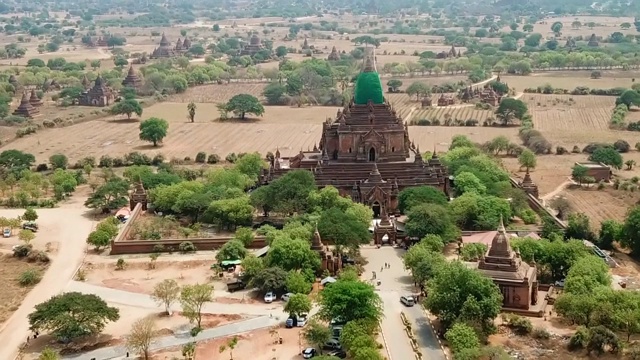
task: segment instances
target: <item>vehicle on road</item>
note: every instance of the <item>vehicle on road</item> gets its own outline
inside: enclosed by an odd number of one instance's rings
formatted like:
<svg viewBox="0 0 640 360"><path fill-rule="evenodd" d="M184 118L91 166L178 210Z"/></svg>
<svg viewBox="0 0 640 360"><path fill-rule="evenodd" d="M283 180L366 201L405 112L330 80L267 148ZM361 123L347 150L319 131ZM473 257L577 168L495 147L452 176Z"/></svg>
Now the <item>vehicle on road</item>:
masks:
<svg viewBox="0 0 640 360"><path fill-rule="evenodd" d="M38 224L32 221L27 221L22 224L22 229L26 230L30 230L33 232L37 232L38 230Z"/></svg>
<svg viewBox="0 0 640 360"><path fill-rule="evenodd" d="M227 291L231 293L235 291L244 289L246 287L246 283L245 283L240 279L234 279L232 280L226 284L227 286Z"/></svg>
<svg viewBox="0 0 640 360"><path fill-rule="evenodd" d="M317 355L317 352L315 348L307 348L303 350L302 355L304 359L310 359Z"/></svg>
<svg viewBox="0 0 640 360"><path fill-rule="evenodd" d="M343 350L337 350L333 351L332 350L329 354L328 352L328 356L331 356L336 357L341 359L345 359L347 355L345 351Z"/></svg>
<svg viewBox="0 0 640 360"><path fill-rule="evenodd" d="M339 339L341 335L343 328L343 326L341 325L336 325L338 326L333 326L331 327L332 333L332 337L335 339Z"/></svg>
<svg viewBox="0 0 640 360"><path fill-rule="evenodd" d="M265 303L272 303L275 299L276 301L276 297L275 293L270 291L265 294L264 299Z"/></svg>
<svg viewBox="0 0 640 360"><path fill-rule="evenodd" d="M292 318L294 317L288 317L285 323L285 327L288 328L294 328L292 327L296 326L296 319Z"/></svg>
<svg viewBox="0 0 640 360"><path fill-rule="evenodd" d="M306 324L308 319L308 315L306 314L300 314L297 318L297 327L304 327Z"/></svg>
<svg viewBox="0 0 640 360"><path fill-rule="evenodd" d="M4 238L8 238L11 237L11 229L9 228L4 228L3 231L3 236Z"/></svg>
<svg viewBox="0 0 640 360"><path fill-rule="evenodd" d="M288 302L290 298L293 294L294 293L286 293L281 296L281 300L286 301L284 302Z"/></svg>
<svg viewBox="0 0 640 360"><path fill-rule="evenodd" d="M413 296L401 296L400 299L401 303L408 307L411 307L415 305L415 300Z"/></svg>
<svg viewBox="0 0 640 360"><path fill-rule="evenodd" d="M556 281L554 284L554 286L560 288L564 288L565 284L565 279L561 279L563 280Z"/></svg>
<svg viewBox="0 0 640 360"><path fill-rule="evenodd" d="M324 349L335 350L341 350L341 348L342 348L340 343L339 340L335 339L331 339L325 343L323 347Z"/></svg>

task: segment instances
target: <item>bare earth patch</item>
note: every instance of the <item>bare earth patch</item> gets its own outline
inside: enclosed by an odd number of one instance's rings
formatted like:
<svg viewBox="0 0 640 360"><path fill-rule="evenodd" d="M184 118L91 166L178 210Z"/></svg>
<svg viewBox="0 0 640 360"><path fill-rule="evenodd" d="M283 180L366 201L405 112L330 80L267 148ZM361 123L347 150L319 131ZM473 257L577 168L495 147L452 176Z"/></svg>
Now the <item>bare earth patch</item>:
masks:
<svg viewBox="0 0 640 360"><path fill-rule="evenodd" d="M0 291L0 324L7 320L13 312L17 310L22 301L34 286L24 287L20 286L19 279L20 274L29 269L35 269L42 277L47 267L41 264L29 263L25 260L21 260L7 254L0 255L0 278L3 279L2 291Z"/></svg>

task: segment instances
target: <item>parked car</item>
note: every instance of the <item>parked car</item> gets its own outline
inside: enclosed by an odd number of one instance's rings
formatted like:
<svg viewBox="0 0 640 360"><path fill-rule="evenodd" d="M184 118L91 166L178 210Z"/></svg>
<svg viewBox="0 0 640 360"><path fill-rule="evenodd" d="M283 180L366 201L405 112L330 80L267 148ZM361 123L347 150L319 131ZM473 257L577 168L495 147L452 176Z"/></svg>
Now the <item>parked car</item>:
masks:
<svg viewBox="0 0 640 360"><path fill-rule="evenodd" d="M345 351L343 350L337 350L333 351L332 350L329 354L328 352L328 356L331 356L336 357L341 359L345 359L347 355Z"/></svg>
<svg viewBox="0 0 640 360"><path fill-rule="evenodd" d="M565 279L561 279L563 280L557 281L553 284L555 285L553 286L560 288L564 288L565 284Z"/></svg>
<svg viewBox="0 0 640 360"><path fill-rule="evenodd" d="M30 230L33 232L37 232L38 228L38 224L32 221L28 221L22 224L22 228L25 230Z"/></svg>
<svg viewBox="0 0 640 360"><path fill-rule="evenodd" d="M335 339L339 339L341 335L343 328L343 326L341 325L336 325L338 326L333 326L331 327L332 333L332 337Z"/></svg>
<svg viewBox="0 0 640 360"><path fill-rule="evenodd" d="M235 291L244 289L246 286L246 284L240 279L234 279L227 283L227 289L230 293Z"/></svg>
<svg viewBox="0 0 640 360"><path fill-rule="evenodd" d="M315 348L305 348L302 353L303 359L310 359L317 355L317 350L316 352Z"/></svg>
<svg viewBox="0 0 640 360"><path fill-rule="evenodd" d="M276 301L276 297L275 293L270 291L265 294L264 299L265 303L272 303L275 299Z"/></svg>
<svg viewBox="0 0 640 360"><path fill-rule="evenodd" d="M338 317L333 318L330 323L331 326L335 326L344 325L347 323L342 318L338 316Z"/></svg>
<svg viewBox="0 0 640 360"><path fill-rule="evenodd" d="M413 296L401 296L400 300L402 304L403 304L408 307L411 307L415 305L415 301Z"/></svg>
<svg viewBox="0 0 640 360"><path fill-rule="evenodd" d="M4 228L3 231L3 236L4 238L8 238L11 237L11 229L9 228Z"/></svg>
<svg viewBox="0 0 640 360"><path fill-rule="evenodd" d="M341 350L341 345L338 339L331 339L325 343L323 347L324 349L335 350Z"/></svg>
<svg viewBox="0 0 640 360"><path fill-rule="evenodd" d="M286 301L284 302L288 302L290 298L293 294L294 293L286 293L281 296L281 300Z"/></svg>
<svg viewBox="0 0 640 360"><path fill-rule="evenodd" d="M297 318L297 327L304 327L306 324L308 319L308 315L306 314L300 314Z"/></svg>
<svg viewBox="0 0 640 360"><path fill-rule="evenodd" d="M292 327L296 326L296 319L292 317L288 317L285 323L285 327L288 328L294 328Z"/></svg>

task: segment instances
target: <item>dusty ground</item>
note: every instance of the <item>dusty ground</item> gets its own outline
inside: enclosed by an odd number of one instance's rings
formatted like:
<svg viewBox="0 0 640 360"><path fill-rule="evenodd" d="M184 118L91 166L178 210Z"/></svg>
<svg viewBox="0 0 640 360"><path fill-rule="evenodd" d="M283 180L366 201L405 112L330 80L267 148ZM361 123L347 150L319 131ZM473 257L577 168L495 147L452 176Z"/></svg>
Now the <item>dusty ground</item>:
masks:
<svg viewBox="0 0 640 360"><path fill-rule="evenodd" d="M277 328L275 332L270 329L264 329L245 333L238 335L238 344L233 351L233 359L240 359L270 360L274 359L284 360L303 359L300 355L302 349L307 346L304 339L299 336L301 328L288 329L284 328ZM225 345L231 338L226 338L199 342L197 348L196 358L208 359L212 358L225 359L230 355L228 351L220 355L211 355L220 353L219 349L221 345ZM154 353L153 360L168 360L181 355L180 348L173 348ZM275 344L275 340L279 337L283 337L283 344Z"/></svg>
<svg viewBox="0 0 640 360"><path fill-rule="evenodd" d="M50 335L43 335L34 340L32 339L25 351L26 355L25 359L38 359L38 353L46 347L51 347L59 351L70 352L86 351L102 347L111 346L125 343L125 337L129 334L131 327L136 320L148 317L153 317L155 324L155 337L161 337L183 332L187 331L193 327L186 318L179 313L174 313L172 316L168 316L164 313L160 313L156 310L142 309L134 307L119 305L120 317L118 321L107 324L102 334L96 337L92 337L76 343L72 348L64 350ZM202 327L207 329L227 324L238 321L243 318L239 315L225 315L203 314Z"/></svg>
<svg viewBox="0 0 640 360"><path fill-rule="evenodd" d="M501 75L501 80L509 85L510 88L514 88L518 91L522 91L526 88L535 88L549 84L555 88L560 88L570 90L570 91L579 86L584 86L590 88L605 89L617 87L629 87L633 84L632 79L640 76L640 71L601 70L602 77L599 79L590 79L591 71L586 70L576 71L566 71L537 72L527 76L517 76Z"/></svg>
<svg viewBox="0 0 640 360"><path fill-rule="evenodd" d="M29 269L36 270L41 276L46 270L47 266L35 263L29 263L25 260L18 259L8 254L0 254L0 279L2 279L3 289L0 293L0 325L9 318L13 312L17 310L20 304L34 286L24 287L20 286L19 279L20 274Z"/></svg>

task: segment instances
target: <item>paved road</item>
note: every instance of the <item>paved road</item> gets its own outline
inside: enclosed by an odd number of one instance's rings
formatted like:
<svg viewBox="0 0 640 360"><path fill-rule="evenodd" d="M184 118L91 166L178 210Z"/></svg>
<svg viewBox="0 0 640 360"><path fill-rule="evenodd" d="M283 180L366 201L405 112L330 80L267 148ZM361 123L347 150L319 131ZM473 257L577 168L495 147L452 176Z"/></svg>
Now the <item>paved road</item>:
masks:
<svg viewBox="0 0 640 360"><path fill-rule="evenodd" d="M237 334L273 326L281 322L268 316L262 316L260 317L225 325L203 331L194 339L197 341L201 341L229 336ZM116 346L97 349L92 351L79 354L64 356L63 359L75 359L82 360L95 358L100 360L120 359L126 357L127 348L123 345ZM154 351L170 347L179 346L185 344L194 340L188 332L185 332L156 339L151 343L150 350ZM214 354L212 358L216 358Z"/></svg>
<svg viewBox="0 0 640 360"><path fill-rule="evenodd" d="M400 312L404 311L405 315L414 324L413 328L420 344L424 359L437 360L445 360L445 357L425 314L420 306L416 306L409 308L402 305L399 301L401 294L410 294L414 292L412 279L408 271L404 270L401 257L405 250L386 247L378 249L372 247L362 248L361 253L368 261L364 276L370 278L374 270L377 274L377 279L381 281L381 285L377 287L384 306L384 318L382 322L382 330L388 349L391 360L398 360L413 359L415 355L405 332L400 316ZM385 262L390 264L391 268L381 270Z"/></svg>
<svg viewBox="0 0 640 360"><path fill-rule="evenodd" d="M15 357L21 344L25 341L30 332L27 317L33 310L36 305L61 292L67 284L82 261L86 245L86 239L93 226L94 222L84 215L89 211L80 204L71 203L55 209L38 209L40 230L34 242L37 248L44 248L44 242L58 242L58 252L52 259L48 270L40 282L27 296L21 304L19 308L4 324L0 329L0 359L7 360ZM24 210L13 209L0 211L0 216L13 217L24 214Z"/></svg>

